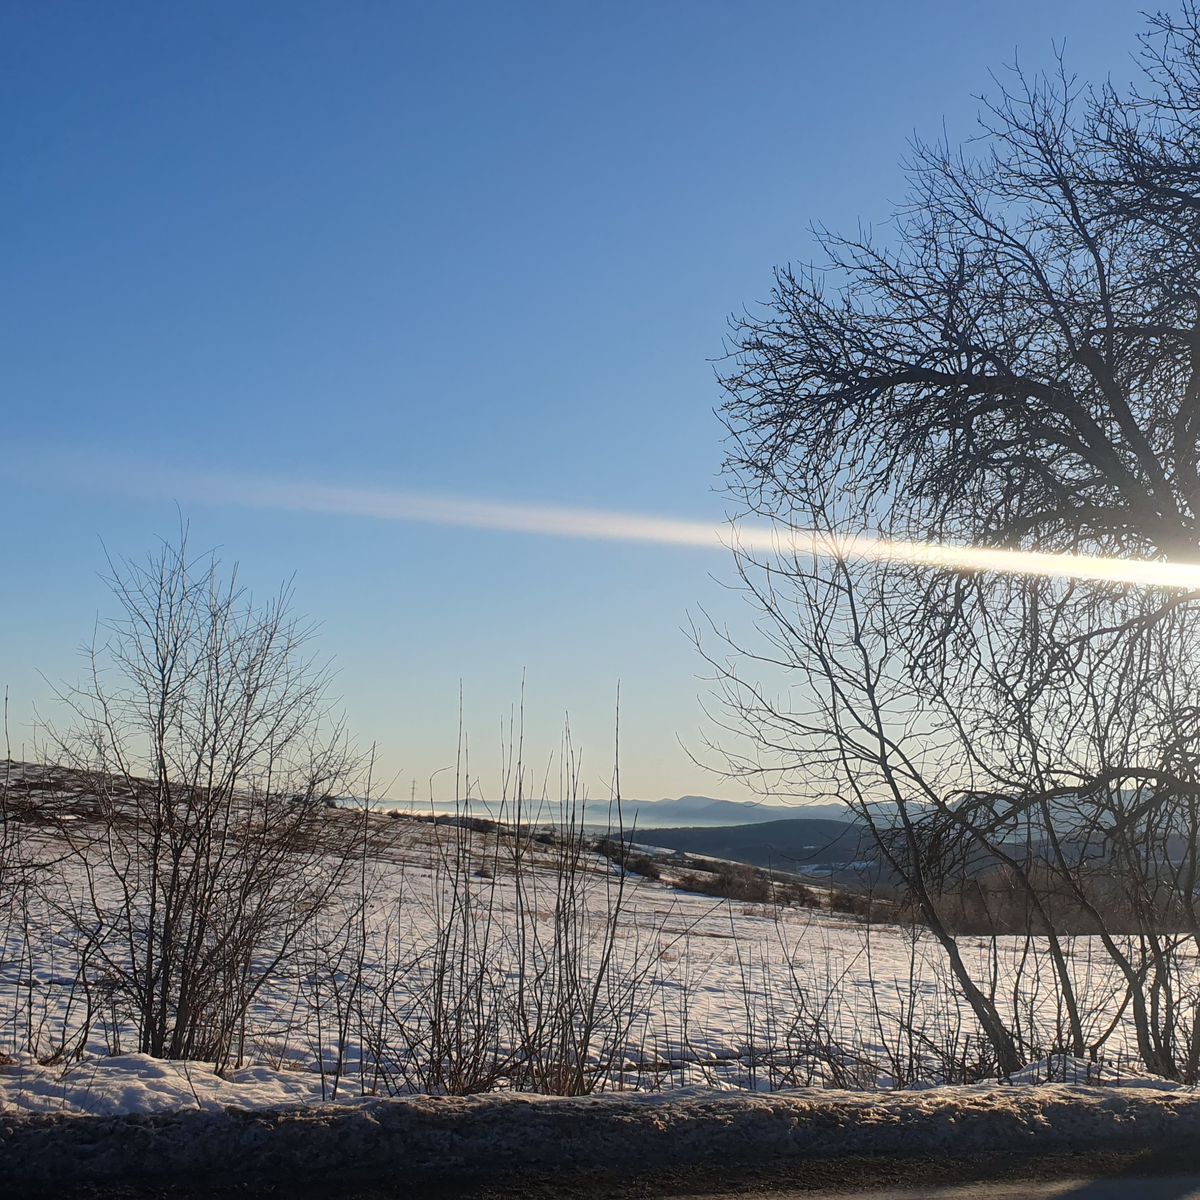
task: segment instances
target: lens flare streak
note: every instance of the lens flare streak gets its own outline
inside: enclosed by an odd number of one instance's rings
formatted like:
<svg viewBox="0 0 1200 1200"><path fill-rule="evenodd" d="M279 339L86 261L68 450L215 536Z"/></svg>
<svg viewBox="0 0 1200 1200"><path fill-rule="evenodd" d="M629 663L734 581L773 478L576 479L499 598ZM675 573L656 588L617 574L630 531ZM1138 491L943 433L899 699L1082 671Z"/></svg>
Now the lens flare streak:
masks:
<svg viewBox="0 0 1200 1200"><path fill-rule="evenodd" d="M466 500L366 489L298 484L211 480L202 490L205 498L256 507L558 537L712 549L737 547L750 552L900 562L940 569L1056 577L1186 589L1200 588L1200 564L924 543L759 525L742 521L718 527L702 522L587 509Z"/></svg>

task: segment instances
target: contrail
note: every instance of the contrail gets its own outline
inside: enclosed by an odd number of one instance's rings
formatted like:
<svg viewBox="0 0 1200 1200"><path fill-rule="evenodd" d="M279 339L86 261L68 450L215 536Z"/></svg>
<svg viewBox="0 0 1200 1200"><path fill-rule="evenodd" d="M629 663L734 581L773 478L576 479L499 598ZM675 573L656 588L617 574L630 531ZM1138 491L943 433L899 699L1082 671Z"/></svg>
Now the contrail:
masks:
<svg viewBox="0 0 1200 1200"><path fill-rule="evenodd" d="M560 537L714 549L736 546L749 551L903 562L932 568L1082 579L1187 589L1200 588L1200 564L934 544L794 529L743 522L721 526L695 521L588 509L460 499L379 490L274 481L174 475L160 480L172 495L266 509L336 515Z"/></svg>

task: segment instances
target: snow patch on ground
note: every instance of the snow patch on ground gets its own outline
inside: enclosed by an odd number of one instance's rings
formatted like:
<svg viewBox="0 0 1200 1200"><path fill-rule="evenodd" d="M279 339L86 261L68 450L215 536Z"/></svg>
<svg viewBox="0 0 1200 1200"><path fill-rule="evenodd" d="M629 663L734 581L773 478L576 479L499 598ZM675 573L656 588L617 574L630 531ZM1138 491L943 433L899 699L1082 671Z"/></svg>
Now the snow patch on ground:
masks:
<svg viewBox="0 0 1200 1200"><path fill-rule="evenodd" d="M1165 1091L1196 1091L1124 1063L1118 1066L1079 1058L1064 1054L1053 1054L1016 1072L1006 1082L1015 1085L1038 1086L1057 1084L1103 1086L1118 1086L1124 1088L1150 1088Z"/></svg>
<svg viewBox="0 0 1200 1200"><path fill-rule="evenodd" d="M323 1091L320 1076L309 1072L284 1072L257 1065L219 1075L211 1063L159 1060L143 1054L128 1054L105 1058L90 1058L66 1067L42 1066L26 1056L0 1067L0 1113L68 1113L110 1116L195 1109L221 1110L227 1107L264 1110L313 1105L335 1098Z"/></svg>

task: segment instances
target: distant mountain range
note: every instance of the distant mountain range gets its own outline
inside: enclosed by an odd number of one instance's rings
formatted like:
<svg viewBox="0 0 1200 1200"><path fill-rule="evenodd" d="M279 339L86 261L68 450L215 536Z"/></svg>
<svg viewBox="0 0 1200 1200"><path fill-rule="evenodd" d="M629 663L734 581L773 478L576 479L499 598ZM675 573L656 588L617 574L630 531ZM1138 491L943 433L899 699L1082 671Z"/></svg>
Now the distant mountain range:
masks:
<svg viewBox="0 0 1200 1200"><path fill-rule="evenodd" d="M809 805L773 805L757 801L734 801L702 796L688 795L676 798L653 801L627 801L624 806L625 822L636 821L637 827L648 828L675 825L702 825L706 826L755 824L799 818L807 819L846 820L848 813L844 805L837 803Z"/></svg>

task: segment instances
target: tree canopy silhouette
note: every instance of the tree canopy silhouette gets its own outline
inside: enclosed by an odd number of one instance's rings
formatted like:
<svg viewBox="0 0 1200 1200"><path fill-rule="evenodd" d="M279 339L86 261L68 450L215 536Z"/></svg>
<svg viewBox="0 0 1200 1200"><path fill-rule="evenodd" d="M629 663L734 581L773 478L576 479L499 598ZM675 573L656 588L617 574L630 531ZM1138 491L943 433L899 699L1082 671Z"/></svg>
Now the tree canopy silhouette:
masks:
<svg viewBox="0 0 1200 1200"><path fill-rule="evenodd" d="M928 537L955 537L1004 545L1176 556L1194 552L1200 515L1200 15L1190 0L1178 16L1155 16L1141 42L1141 82L1129 88L1081 86L1064 69L1034 77L1014 69L995 99L983 102L981 136L961 151L940 143L915 143L907 166L911 189L885 237L818 232L823 264L778 269L770 302L734 321L724 414L730 434L728 467L750 508L780 514L835 497L839 519Z"/></svg>

